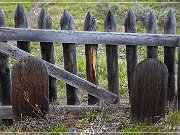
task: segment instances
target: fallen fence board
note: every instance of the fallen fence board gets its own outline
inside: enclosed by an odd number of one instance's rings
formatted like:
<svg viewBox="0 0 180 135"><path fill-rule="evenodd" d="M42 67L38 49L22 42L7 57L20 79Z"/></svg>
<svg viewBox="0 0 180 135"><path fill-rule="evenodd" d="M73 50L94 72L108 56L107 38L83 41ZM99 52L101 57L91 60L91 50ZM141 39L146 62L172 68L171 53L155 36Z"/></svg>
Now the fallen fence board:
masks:
<svg viewBox="0 0 180 135"><path fill-rule="evenodd" d="M0 122L3 118L4 119L12 118L12 106L0 106Z"/></svg>
<svg viewBox="0 0 180 135"><path fill-rule="evenodd" d="M0 28L0 41L7 41L11 40L22 41L26 41L47 42L59 42L66 43L87 44L104 44L117 45L121 44L126 45L134 45L155 46L162 46L177 47L178 41L178 35L174 35L154 34L143 34L127 33L107 32L95 32L81 31L83 32L75 31L50 30L34 29L13 28Z"/></svg>
<svg viewBox="0 0 180 135"><path fill-rule="evenodd" d="M57 67L57 66L47 62L41 59L46 65L49 73L48 74L53 77L66 83L79 89L85 90L86 91L90 94L96 97L107 101L113 104L117 97L118 96L114 94L106 90L105 90L99 86L96 85L87 81L87 80L82 79L79 77L69 72L64 70L64 69ZM29 53L26 52L12 45L5 43L1 42L0 45L0 53L2 53L11 57L16 58L14 59L19 59L26 56L30 56L35 57Z"/></svg>
<svg viewBox="0 0 180 135"><path fill-rule="evenodd" d="M73 113L80 112L78 113L83 112L85 112L97 110L101 111L112 110L116 110L118 109L125 110L129 109L129 106L122 104L104 104L104 105L102 104L101 106L97 105L58 105L50 104L49 107L49 114L53 114L53 113L57 114L59 112L69 112ZM3 119L7 119L12 118L12 106L0 106L0 122Z"/></svg>
<svg viewBox="0 0 180 135"><path fill-rule="evenodd" d="M64 111L73 112L83 112L97 110L101 110L101 107L97 105L76 105L78 106L74 105L50 105L50 109L49 107L50 113L52 113L56 111L60 111L60 112Z"/></svg>
<svg viewBox="0 0 180 135"><path fill-rule="evenodd" d="M61 111L60 112L64 111L77 112L84 112L96 110L101 110L101 107L96 105L77 105L79 106L71 105L50 105L49 108L49 113L52 114L57 111L57 112ZM2 119L6 119L13 118L12 110L12 106L0 106L0 122Z"/></svg>

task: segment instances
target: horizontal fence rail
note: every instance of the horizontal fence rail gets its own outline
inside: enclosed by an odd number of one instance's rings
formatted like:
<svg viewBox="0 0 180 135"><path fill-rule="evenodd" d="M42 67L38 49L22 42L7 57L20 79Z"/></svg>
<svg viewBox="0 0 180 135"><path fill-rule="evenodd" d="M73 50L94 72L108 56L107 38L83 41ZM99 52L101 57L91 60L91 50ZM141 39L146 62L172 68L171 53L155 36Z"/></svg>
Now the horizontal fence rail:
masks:
<svg viewBox="0 0 180 135"><path fill-rule="evenodd" d="M0 28L0 41L7 41L11 40L24 41L47 42L59 42L66 43L87 44L106 44L117 45L121 44L126 45L134 45L155 46L163 46L174 47L178 47L178 41L179 35L163 34L147 34L127 33L107 32L97 32L81 31L83 32L77 31L73 31L53 30L41 30L33 29L13 28Z"/></svg>

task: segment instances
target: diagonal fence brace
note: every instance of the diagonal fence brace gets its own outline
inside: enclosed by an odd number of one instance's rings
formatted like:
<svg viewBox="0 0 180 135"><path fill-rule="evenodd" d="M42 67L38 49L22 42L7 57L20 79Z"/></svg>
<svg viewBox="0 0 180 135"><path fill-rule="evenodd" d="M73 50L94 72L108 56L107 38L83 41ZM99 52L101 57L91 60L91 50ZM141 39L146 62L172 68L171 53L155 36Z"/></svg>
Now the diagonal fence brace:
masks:
<svg viewBox="0 0 180 135"><path fill-rule="evenodd" d="M64 70L64 69L57 67L57 66L47 62L41 59L46 65L48 70L48 74L53 77L64 82L65 82L70 85L79 89L87 91L90 94L98 98L109 102L110 103L114 103L117 97L117 95L110 92L106 90L105 90L101 87L89 82L88 81L81 78L69 72ZM2 53L11 57L16 58L14 59L19 59L26 56L30 56L34 57L33 55L22 50L10 44L6 43L0 42L0 53Z"/></svg>

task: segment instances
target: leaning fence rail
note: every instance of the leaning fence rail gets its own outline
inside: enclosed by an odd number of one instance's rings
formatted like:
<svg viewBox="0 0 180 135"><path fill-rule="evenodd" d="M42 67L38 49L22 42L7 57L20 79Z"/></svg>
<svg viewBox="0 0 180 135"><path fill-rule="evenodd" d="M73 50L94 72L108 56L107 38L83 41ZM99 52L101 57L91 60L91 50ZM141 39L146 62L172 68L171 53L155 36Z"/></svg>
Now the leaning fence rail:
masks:
<svg viewBox="0 0 180 135"><path fill-rule="evenodd" d="M57 79L65 82L70 85L80 89L85 90L89 93L101 99L103 99L112 103L115 101L117 96L114 94L110 92L105 90L101 87L87 81L61 68L60 68L53 64L47 62L43 60L40 61L43 61L46 65L49 73L48 74L53 77ZM12 45L5 43L1 42L3 43L0 43L0 53L7 55L16 59L19 59L28 56L30 56L35 57L29 53L26 52Z"/></svg>

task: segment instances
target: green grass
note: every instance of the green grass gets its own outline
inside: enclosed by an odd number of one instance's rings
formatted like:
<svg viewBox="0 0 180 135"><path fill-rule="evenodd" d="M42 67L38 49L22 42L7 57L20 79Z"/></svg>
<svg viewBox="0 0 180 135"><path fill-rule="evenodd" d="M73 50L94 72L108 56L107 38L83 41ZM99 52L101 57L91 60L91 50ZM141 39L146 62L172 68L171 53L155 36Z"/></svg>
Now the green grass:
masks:
<svg viewBox="0 0 180 135"><path fill-rule="evenodd" d="M69 132L69 128L64 125L60 124L62 125L58 125L50 129L47 129L48 132L52 132L53 135L60 135L58 134Z"/></svg>
<svg viewBox="0 0 180 135"><path fill-rule="evenodd" d="M0 8L4 10L6 18L6 26L9 27L14 27L15 26L14 21L14 13L17 6L17 3L0 3ZM22 3L22 5L25 11L27 11L31 9L32 7L32 3Z"/></svg>
<svg viewBox="0 0 180 135"><path fill-rule="evenodd" d="M168 122L172 125L175 126L179 125L180 123L180 112L176 112L172 114L167 117Z"/></svg>
<svg viewBox="0 0 180 135"><path fill-rule="evenodd" d="M102 113L99 111L90 111L85 113L84 114L83 112L82 117L89 119L94 119L99 115Z"/></svg>
<svg viewBox="0 0 180 135"><path fill-rule="evenodd" d="M135 124L131 127L126 128L122 131L124 135L128 134L135 135L140 135L144 133L148 133L146 134L150 133L148 134L154 133L158 134L163 133L161 132L168 132L167 128L166 130L165 128L165 131L164 131L164 127L162 127L164 126L160 127L156 126L158 127L151 125L151 126L146 123L147 122L141 122L143 123Z"/></svg>

